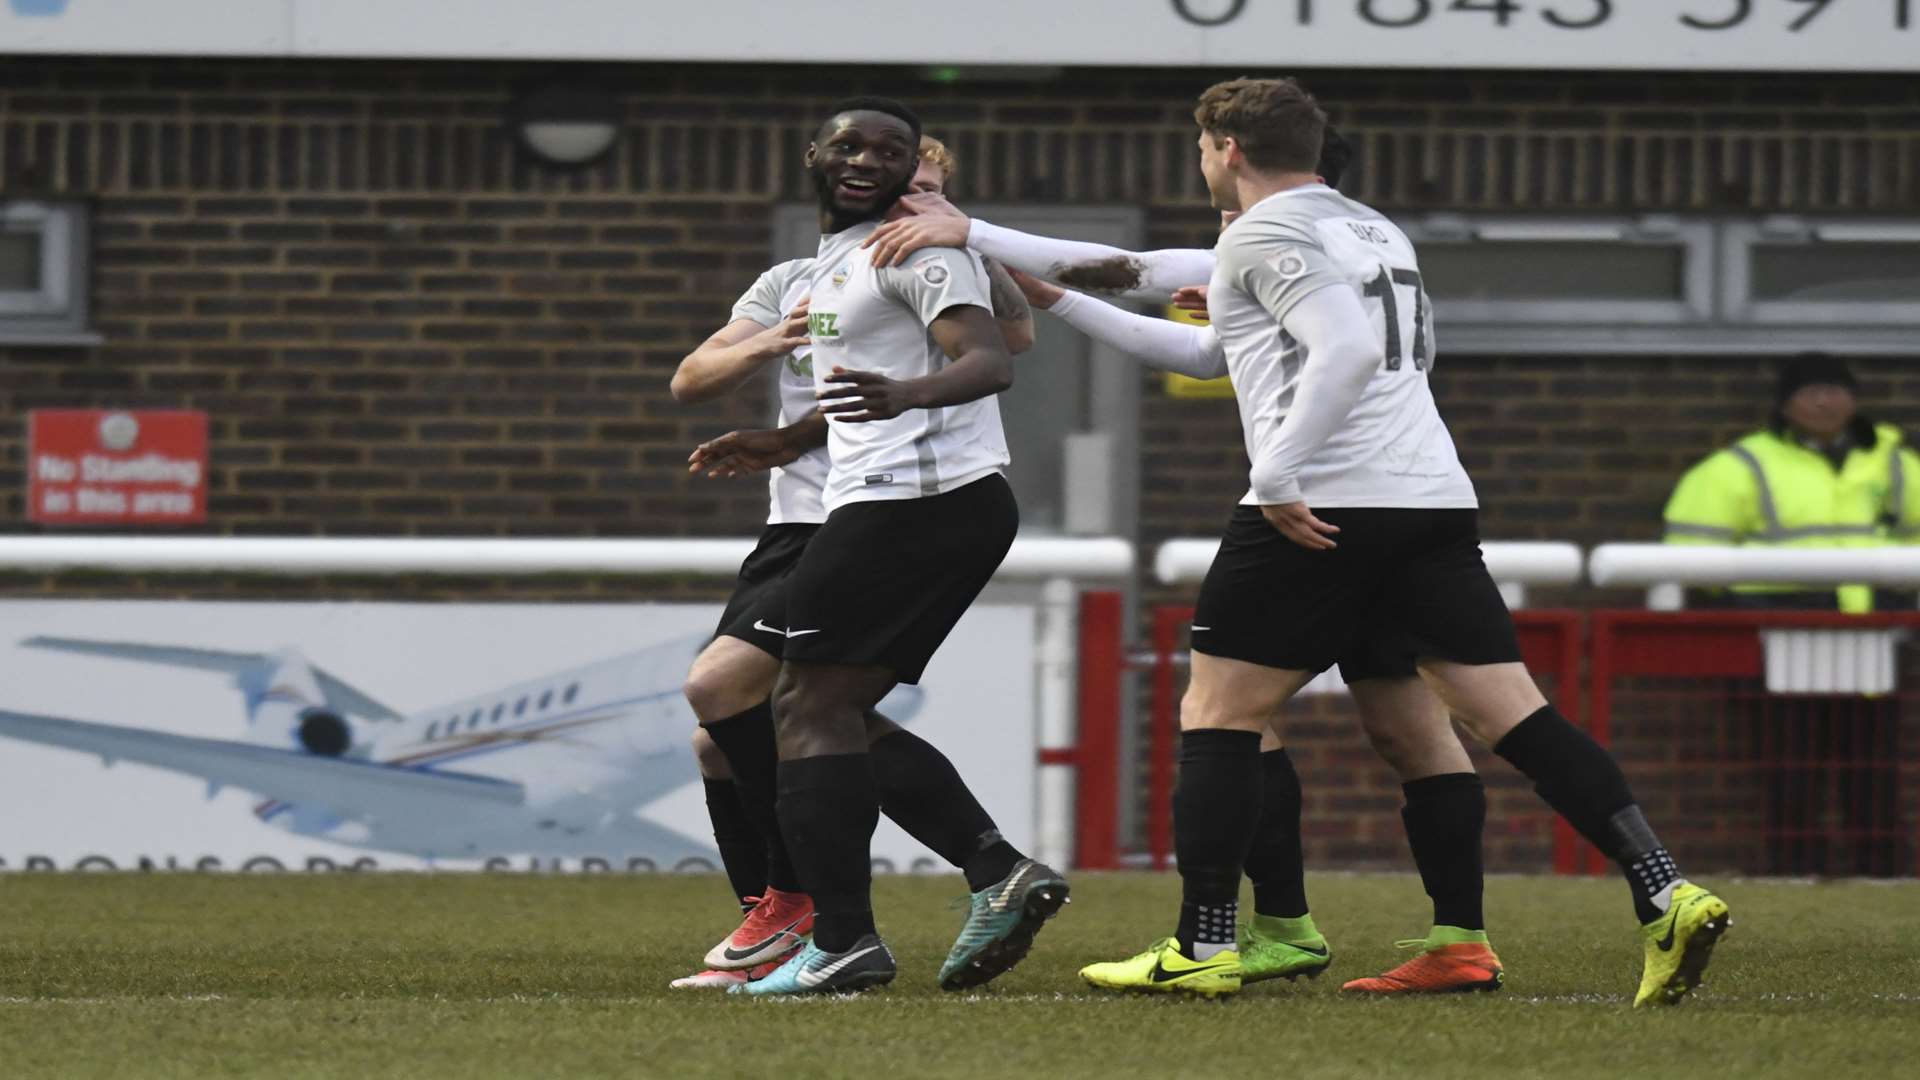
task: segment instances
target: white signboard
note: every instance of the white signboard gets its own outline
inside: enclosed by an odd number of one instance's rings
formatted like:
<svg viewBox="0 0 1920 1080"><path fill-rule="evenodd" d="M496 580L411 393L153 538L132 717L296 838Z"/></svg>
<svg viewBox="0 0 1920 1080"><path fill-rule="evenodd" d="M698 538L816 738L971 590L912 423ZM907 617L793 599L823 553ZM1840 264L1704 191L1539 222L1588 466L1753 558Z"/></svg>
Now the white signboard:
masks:
<svg viewBox="0 0 1920 1080"><path fill-rule="evenodd" d="M1591 69L1920 70L1920 0L1045 0L812 0L704 0L696 5L642 0L116 0L0 0L0 52L736 61L819 63L1216 66L1268 72L1296 67L1394 66Z"/></svg>
<svg viewBox="0 0 1920 1080"><path fill-rule="evenodd" d="M0 869L327 869L331 868L708 869L718 865L689 740L695 722L679 688L720 611L707 605L445 605L111 601L0 601ZM880 709L943 749L1015 845L1030 846L1034 830L1033 608L982 604L967 614L916 688L898 687ZM947 868L883 818L873 852L899 870Z"/></svg>

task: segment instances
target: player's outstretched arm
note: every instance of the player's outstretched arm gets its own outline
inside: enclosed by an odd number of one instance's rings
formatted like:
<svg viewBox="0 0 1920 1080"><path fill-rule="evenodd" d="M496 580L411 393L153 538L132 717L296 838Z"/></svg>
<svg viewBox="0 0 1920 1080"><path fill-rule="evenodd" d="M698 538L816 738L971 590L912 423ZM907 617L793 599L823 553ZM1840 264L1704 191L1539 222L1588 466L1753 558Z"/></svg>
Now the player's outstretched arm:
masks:
<svg viewBox="0 0 1920 1080"><path fill-rule="evenodd" d="M1015 270L1012 277L1034 307L1049 311L1089 337L1158 370L1172 371L1203 380L1227 375L1224 349L1211 327L1201 327L1137 314L1088 296L1073 293Z"/></svg>
<svg viewBox="0 0 1920 1080"><path fill-rule="evenodd" d="M927 328L952 362L930 375L899 381L874 372L850 371L837 367L824 380L833 386L818 392L822 413L837 422L865 422L890 419L912 409L957 405L1002 392L1013 385L1013 365L993 318L985 308L967 303L946 308Z"/></svg>
<svg viewBox="0 0 1920 1080"><path fill-rule="evenodd" d="M1035 235L970 218L935 192L903 197L896 206L897 219L882 224L862 245L873 250L872 259L875 266L898 266L919 249L931 246L966 247L1015 269L1100 295L1159 301L1178 287L1207 284L1214 267L1214 253L1201 249L1165 249L1135 253L1111 246Z"/></svg>
<svg viewBox="0 0 1920 1080"><path fill-rule="evenodd" d="M681 361L670 382L670 391L677 402L688 403L709 400L732 392L770 360L786 355L807 342L807 302L803 302L775 325L769 328L751 319L738 319L710 337Z"/></svg>
<svg viewBox="0 0 1920 1080"><path fill-rule="evenodd" d="M791 424L777 429L747 429L733 431L697 446L689 457L689 473L705 472L709 478L744 476L787 465L811 450L825 445L827 438L826 422L817 409Z"/></svg>

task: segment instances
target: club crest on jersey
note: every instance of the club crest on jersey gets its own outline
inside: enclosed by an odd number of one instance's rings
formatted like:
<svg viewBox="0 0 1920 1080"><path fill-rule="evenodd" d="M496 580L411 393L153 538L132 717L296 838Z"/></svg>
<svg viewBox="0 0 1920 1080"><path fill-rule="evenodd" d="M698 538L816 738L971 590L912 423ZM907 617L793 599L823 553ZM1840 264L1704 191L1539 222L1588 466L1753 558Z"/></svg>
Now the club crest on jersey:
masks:
<svg viewBox="0 0 1920 1080"><path fill-rule="evenodd" d="M786 366L790 373L800 378L811 380L813 376L813 369L810 350L804 353L797 351L787 355Z"/></svg>
<svg viewBox="0 0 1920 1080"><path fill-rule="evenodd" d="M850 264L843 263L833 271L829 278L832 286L838 288L844 286L850 277Z"/></svg>
<svg viewBox="0 0 1920 1080"><path fill-rule="evenodd" d="M1306 272L1307 264L1303 256L1295 250L1285 250L1267 260L1273 269L1282 279L1289 280L1299 277Z"/></svg>
<svg viewBox="0 0 1920 1080"><path fill-rule="evenodd" d="M939 286L945 283L949 277L949 271L937 260L926 260L916 266L915 271L930 285Z"/></svg>

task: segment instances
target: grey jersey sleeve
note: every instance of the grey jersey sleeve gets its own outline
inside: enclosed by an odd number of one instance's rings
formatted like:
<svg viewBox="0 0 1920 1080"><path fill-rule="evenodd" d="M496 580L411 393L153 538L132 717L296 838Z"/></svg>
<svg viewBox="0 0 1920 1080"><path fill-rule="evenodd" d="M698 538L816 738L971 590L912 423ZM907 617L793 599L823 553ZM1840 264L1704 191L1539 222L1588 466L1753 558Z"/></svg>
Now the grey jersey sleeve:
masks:
<svg viewBox="0 0 1920 1080"><path fill-rule="evenodd" d="M1216 251L1220 267L1227 271L1233 284L1258 301L1276 320L1283 320L1303 298L1324 287L1347 283L1317 238L1305 230L1280 222L1243 218L1228 229Z"/></svg>
<svg viewBox="0 0 1920 1080"><path fill-rule="evenodd" d="M992 313L988 276L978 256L965 249L937 247L919 250L905 266L881 269L876 273L880 289L914 309L923 325L929 325L945 311L955 306L972 305Z"/></svg>
<svg viewBox="0 0 1920 1080"><path fill-rule="evenodd" d="M762 273L756 280L734 303L729 321L749 320L770 328L780 323L786 313L781 304L782 298L798 271L812 261L801 259L781 263Z"/></svg>

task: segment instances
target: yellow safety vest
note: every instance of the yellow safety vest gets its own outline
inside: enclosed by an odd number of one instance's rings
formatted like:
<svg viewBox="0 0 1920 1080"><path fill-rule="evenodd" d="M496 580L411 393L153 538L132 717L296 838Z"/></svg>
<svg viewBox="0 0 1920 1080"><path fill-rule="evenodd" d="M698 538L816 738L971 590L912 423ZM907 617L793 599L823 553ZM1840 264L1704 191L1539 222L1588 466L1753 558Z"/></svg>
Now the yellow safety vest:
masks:
<svg viewBox="0 0 1920 1080"><path fill-rule="evenodd" d="M1665 509L1666 542L1784 548L1871 547L1920 542L1920 457L1904 443L1900 430L1889 425L1875 425L1873 445L1854 447L1837 470L1827 456L1771 430L1754 433L1699 463L1681 479ZM1872 588L1865 585L1843 585L1836 591L1839 611L1861 613L1873 610ZM1792 585L1736 585L1743 592L1806 591Z"/></svg>

